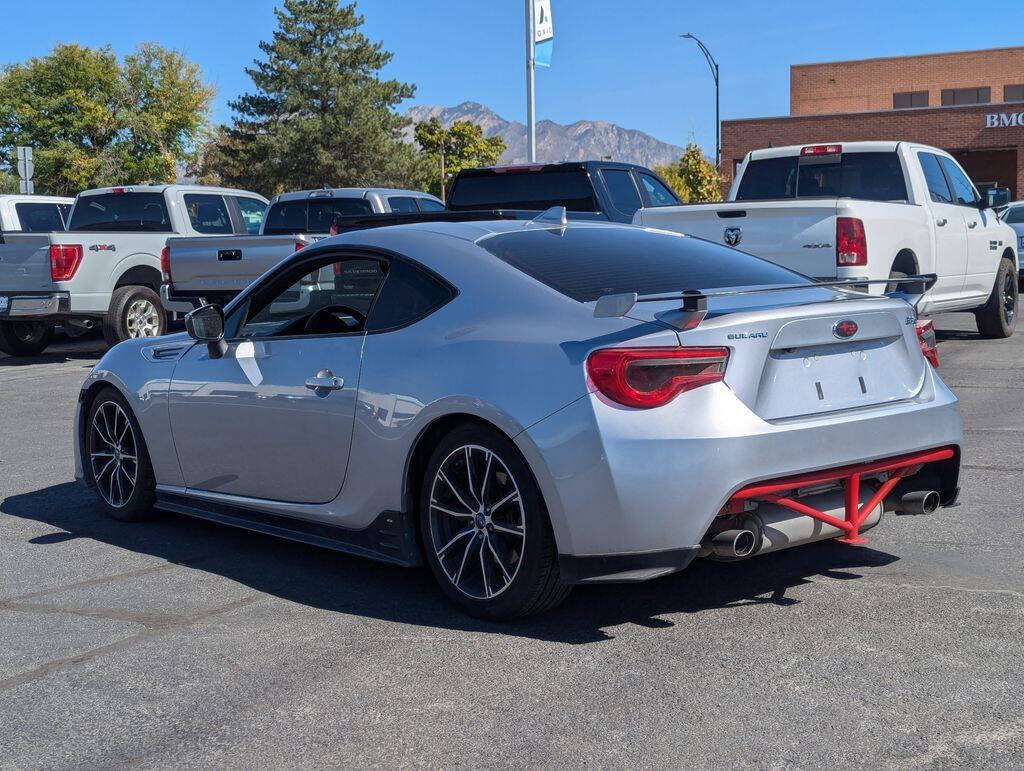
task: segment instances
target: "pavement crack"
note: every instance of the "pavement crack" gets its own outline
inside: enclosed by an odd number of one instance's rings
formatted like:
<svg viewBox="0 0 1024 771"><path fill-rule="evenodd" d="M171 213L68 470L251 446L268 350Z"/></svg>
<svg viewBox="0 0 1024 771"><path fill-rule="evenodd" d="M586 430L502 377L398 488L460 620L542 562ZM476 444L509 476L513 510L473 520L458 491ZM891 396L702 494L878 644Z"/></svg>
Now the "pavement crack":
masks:
<svg viewBox="0 0 1024 771"><path fill-rule="evenodd" d="M148 627L124 639L71 656L47 662L33 669L0 681L0 692L37 680L65 667L90 661L110 653L128 649L142 642L167 634L172 631L190 626L212 617L246 606L260 599L260 595L253 594L209 610L181 617L174 623Z"/></svg>

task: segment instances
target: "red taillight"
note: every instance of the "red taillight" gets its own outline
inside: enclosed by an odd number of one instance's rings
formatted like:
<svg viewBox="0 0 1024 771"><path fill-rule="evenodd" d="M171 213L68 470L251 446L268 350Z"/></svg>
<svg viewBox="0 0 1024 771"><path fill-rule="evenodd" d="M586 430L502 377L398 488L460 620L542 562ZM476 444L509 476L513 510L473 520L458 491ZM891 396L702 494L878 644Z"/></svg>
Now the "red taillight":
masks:
<svg viewBox="0 0 1024 771"><path fill-rule="evenodd" d="M165 245L162 249L160 255L160 265L162 276L163 283L171 283L170 258L169 246Z"/></svg>
<svg viewBox="0 0 1024 771"><path fill-rule="evenodd" d="M588 357L586 365L589 377L600 392L614 401L630 407L649 408L666 404L683 392L723 380L729 353L728 348L710 347L689 347L653 348L613 348L597 350Z"/></svg>
<svg viewBox="0 0 1024 771"><path fill-rule="evenodd" d="M836 265L840 267L851 266L863 266L867 264L867 247L863 221L857 218L845 217L836 217Z"/></svg>
<svg viewBox="0 0 1024 771"><path fill-rule="evenodd" d="M296 252L300 250L306 246L306 244L300 241L295 241L294 244L294 251Z"/></svg>
<svg viewBox="0 0 1024 771"><path fill-rule="evenodd" d="M129 188L119 187L115 187L110 191L114 195L119 195L124 194L130 190Z"/></svg>
<svg viewBox="0 0 1024 771"><path fill-rule="evenodd" d="M81 245L69 244L51 244L50 249L50 257L51 277L53 281L67 281L73 278L81 262L83 255L83 249Z"/></svg>
<svg viewBox="0 0 1024 771"><path fill-rule="evenodd" d="M826 145L822 145L806 146L801 149L801 155L805 156L812 155L821 155L838 154L842 152L842 146L839 144L830 144Z"/></svg>
<svg viewBox="0 0 1024 771"><path fill-rule="evenodd" d="M939 368L939 360L936 334L933 321L929 319L925 320L918 320L916 323L916 330L922 353L935 369Z"/></svg>

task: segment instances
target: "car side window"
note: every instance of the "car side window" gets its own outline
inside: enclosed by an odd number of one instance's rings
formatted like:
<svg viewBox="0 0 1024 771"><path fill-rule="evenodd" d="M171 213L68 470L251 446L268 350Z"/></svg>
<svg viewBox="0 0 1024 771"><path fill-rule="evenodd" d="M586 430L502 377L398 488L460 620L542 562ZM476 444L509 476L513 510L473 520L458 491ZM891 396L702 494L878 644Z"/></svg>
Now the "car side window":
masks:
<svg viewBox="0 0 1024 771"><path fill-rule="evenodd" d="M25 232L47 232L64 230L64 222L57 204L20 202L15 204L15 209L21 226L21 230Z"/></svg>
<svg viewBox="0 0 1024 771"><path fill-rule="evenodd" d="M366 326L367 315L385 276L385 266L379 260L363 257L340 257L336 255L322 257L312 262L304 262L284 272L254 292L247 305L244 321L236 336L242 339L361 333Z"/></svg>
<svg viewBox="0 0 1024 771"><path fill-rule="evenodd" d="M947 158L940 156L940 161L951 182L954 195L958 204L975 207L980 199L972 183L954 162Z"/></svg>
<svg viewBox="0 0 1024 771"><path fill-rule="evenodd" d="M392 212L399 213L415 213L419 211L415 198L407 196L390 196L388 199L389 206Z"/></svg>
<svg viewBox="0 0 1024 771"><path fill-rule="evenodd" d="M428 315L442 306L455 296L455 291L448 285L416 266L397 260L390 264L384 283L366 325L367 332L378 332L405 326Z"/></svg>
<svg viewBox="0 0 1024 771"><path fill-rule="evenodd" d="M922 168L932 202L950 204L953 200L944 174L936 156L930 153L919 153L918 157Z"/></svg>
<svg viewBox="0 0 1024 771"><path fill-rule="evenodd" d="M184 202L192 227L197 232L207 234L233 234L233 228L225 201L221 195L211 194L184 194Z"/></svg>
<svg viewBox="0 0 1024 771"><path fill-rule="evenodd" d="M421 211L427 212L446 211L445 206L441 203L432 199L426 198L417 198L417 202Z"/></svg>
<svg viewBox="0 0 1024 771"><path fill-rule="evenodd" d="M679 203L675 195L661 182L656 178L649 174L641 172L637 175L648 206L654 207L675 205Z"/></svg>
<svg viewBox="0 0 1024 771"><path fill-rule="evenodd" d="M622 213L631 215L642 206L639 194L628 170L620 169L602 169L601 173L609 192L612 204Z"/></svg>
<svg viewBox="0 0 1024 771"><path fill-rule="evenodd" d="M242 220L245 229L245 233L249 235L258 235L261 227L266 209L266 205L258 199L239 196L235 196L234 200L238 207Z"/></svg>

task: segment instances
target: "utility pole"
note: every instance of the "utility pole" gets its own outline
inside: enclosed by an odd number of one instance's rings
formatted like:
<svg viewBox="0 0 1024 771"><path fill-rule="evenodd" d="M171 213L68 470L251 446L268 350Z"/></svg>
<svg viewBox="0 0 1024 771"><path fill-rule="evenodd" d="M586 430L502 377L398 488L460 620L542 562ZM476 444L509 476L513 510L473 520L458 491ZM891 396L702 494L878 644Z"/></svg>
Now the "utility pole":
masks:
<svg viewBox="0 0 1024 771"><path fill-rule="evenodd" d="M527 142L528 162L532 163L536 162L536 139L534 85L534 0L525 0L526 50L527 92Z"/></svg>
<svg viewBox="0 0 1024 771"><path fill-rule="evenodd" d="M715 141L716 145L715 160L716 168L720 169L721 165L721 141L720 118L720 104L719 65L703 42L695 36L689 33L680 36L685 39L690 39L694 40L707 60L715 85L716 92L715 105L715 126L716 136Z"/></svg>

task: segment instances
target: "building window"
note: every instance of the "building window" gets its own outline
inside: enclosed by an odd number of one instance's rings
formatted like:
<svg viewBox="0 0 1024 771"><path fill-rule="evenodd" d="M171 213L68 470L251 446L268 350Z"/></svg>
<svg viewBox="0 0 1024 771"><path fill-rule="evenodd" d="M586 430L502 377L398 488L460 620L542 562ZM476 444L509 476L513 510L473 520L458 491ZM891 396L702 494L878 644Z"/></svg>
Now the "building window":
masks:
<svg viewBox="0 0 1024 771"><path fill-rule="evenodd" d="M901 109L927 107L929 103L929 91L915 91L913 92L906 92L894 93L893 98L893 109Z"/></svg>
<svg viewBox="0 0 1024 771"><path fill-rule="evenodd" d="M991 102L991 87L975 88L944 89L941 93L941 102L943 106L969 105L972 104L983 104Z"/></svg>
<svg viewBox="0 0 1024 771"><path fill-rule="evenodd" d="M1005 85L1003 93L1004 102L1015 102L1024 101L1024 84L1017 84L1015 85Z"/></svg>

